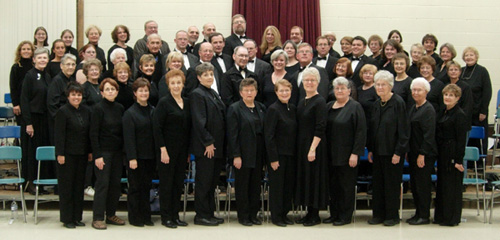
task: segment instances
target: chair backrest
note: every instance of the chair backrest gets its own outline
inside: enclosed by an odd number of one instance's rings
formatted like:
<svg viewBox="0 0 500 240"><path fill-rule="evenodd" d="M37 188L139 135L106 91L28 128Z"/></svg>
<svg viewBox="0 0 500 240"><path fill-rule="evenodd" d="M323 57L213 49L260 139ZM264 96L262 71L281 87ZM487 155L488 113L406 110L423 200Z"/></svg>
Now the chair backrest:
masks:
<svg viewBox="0 0 500 240"><path fill-rule="evenodd" d="M478 161L480 158L479 149L476 147L466 147L465 151L464 160L467 161Z"/></svg>
<svg viewBox="0 0 500 240"><path fill-rule="evenodd" d="M13 118L15 116L12 108L10 107L0 107L0 118Z"/></svg>
<svg viewBox="0 0 500 240"><path fill-rule="evenodd" d="M4 96L4 103L6 104L10 104L12 103L11 94L9 93L5 93Z"/></svg>
<svg viewBox="0 0 500 240"><path fill-rule="evenodd" d="M362 161L368 161L368 151L366 147L365 147L364 151L364 155L359 157L359 160Z"/></svg>
<svg viewBox="0 0 500 240"><path fill-rule="evenodd" d="M22 157L22 152L21 147L17 146L0 146L0 160L13 160L20 161Z"/></svg>
<svg viewBox="0 0 500 240"><path fill-rule="evenodd" d="M53 146L41 146L43 147L38 147L36 151L36 159L39 161L52 161L56 160L55 151L55 147Z"/></svg>
<svg viewBox="0 0 500 240"><path fill-rule="evenodd" d="M0 138L20 138L20 126L0 126Z"/></svg>
<svg viewBox="0 0 500 240"><path fill-rule="evenodd" d="M469 137L469 139L484 139L485 136L484 127L476 126L472 126Z"/></svg>

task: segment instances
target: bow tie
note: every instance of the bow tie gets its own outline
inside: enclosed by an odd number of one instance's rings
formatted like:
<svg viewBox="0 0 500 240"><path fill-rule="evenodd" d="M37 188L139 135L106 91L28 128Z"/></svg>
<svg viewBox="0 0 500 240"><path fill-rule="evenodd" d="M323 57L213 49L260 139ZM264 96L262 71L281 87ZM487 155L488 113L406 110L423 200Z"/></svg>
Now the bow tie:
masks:
<svg viewBox="0 0 500 240"><path fill-rule="evenodd" d="M318 57L317 60L327 60L327 57Z"/></svg>
<svg viewBox="0 0 500 240"><path fill-rule="evenodd" d="M299 72L301 72L307 67L300 67L299 70Z"/></svg>
<svg viewBox="0 0 500 240"><path fill-rule="evenodd" d="M354 57L353 55L352 60L353 61L361 61L362 56L358 57Z"/></svg>
<svg viewBox="0 0 500 240"><path fill-rule="evenodd" d="M248 60L248 63L254 63L256 61L254 60Z"/></svg>
<svg viewBox="0 0 500 240"><path fill-rule="evenodd" d="M223 55L221 54L219 55L215 54L216 59L217 58L219 58L223 59Z"/></svg>
<svg viewBox="0 0 500 240"><path fill-rule="evenodd" d="M238 37L241 39L246 39L247 38L246 35L242 35Z"/></svg>

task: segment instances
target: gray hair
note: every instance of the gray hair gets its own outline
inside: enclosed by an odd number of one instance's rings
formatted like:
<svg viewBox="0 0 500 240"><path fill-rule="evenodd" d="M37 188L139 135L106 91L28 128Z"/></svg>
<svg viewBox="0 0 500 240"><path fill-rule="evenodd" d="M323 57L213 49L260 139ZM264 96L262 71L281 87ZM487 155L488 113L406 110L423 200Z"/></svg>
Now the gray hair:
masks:
<svg viewBox="0 0 500 240"><path fill-rule="evenodd" d="M303 72L302 79L303 79L307 76L312 76L317 79L318 83L320 82L321 78L319 72L316 68L313 67L310 67L306 68Z"/></svg>
<svg viewBox="0 0 500 240"><path fill-rule="evenodd" d="M441 45L440 50L440 54L443 49L444 48L448 48L448 49L452 55L451 59L454 59L457 55L457 53L455 49L453 44L449 43L443 43L445 44Z"/></svg>
<svg viewBox="0 0 500 240"><path fill-rule="evenodd" d="M49 50L45 48L41 47L43 48L38 48L34 51L33 58L34 58L39 55L44 54L50 55L49 54Z"/></svg>
<svg viewBox="0 0 500 240"><path fill-rule="evenodd" d="M147 42L149 42L154 38L160 39L160 41L162 40L160 35L158 34L157 34L153 33L155 34L150 34L147 38Z"/></svg>
<svg viewBox="0 0 500 240"><path fill-rule="evenodd" d="M116 55L121 53L122 54L125 56L125 61L129 60L128 59L127 55L125 50L121 48L117 48L113 50L110 55L110 59L111 63L112 61L113 63L116 58Z"/></svg>
<svg viewBox="0 0 500 240"><path fill-rule="evenodd" d="M287 64L289 60L288 61L288 56L284 50L278 49L280 50L276 50L271 56L271 63L277 58L280 56L284 56L285 60L286 65Z"/></svg>
<svg viewBox="0 0 500 240"><path fill-rule="evenodd" d="M411 81L410 89L413 90L414 86L420 84L422 84L427 92L427 93L430 92L431 87L429 82L424 78L423 77L420 77L413 79L412 83Z"/></svg>
<svg viewBox="0 0 500 240"><path fill-rule="evenodd" d="M76 64L77 59L76 58L73 54L67 53L61 58L61 63L65 64L64 63L68 60L70 59L73 60Z"/></svg>
<svg viewBox="0 0 500 240"><path fill-rule="evenodd" d="M309 43L303 42L301 43L297 46L297 52L298 50L298 49L306 47L310 48L309 49L311 54L313 53L313 49L311 45Z"/></svg>
<svg viewBox="0 0 500 240"><path fill-rule="evenodd" d="M238 46L234 48L234 53L232 54L236 55L236 53L240 50L238 49L243 49L247 50L248 49L243 46Z"/></svg>
<svg viewBox="0 0 500 240"><path fill-rule="evenodd" d="M211 63L205 62L197 66L195 69L197 76L201 76L204 73L210 71L214 71L214 67Z"/></svg>
<svg viewBox="0 0 500 240"><path fill-rule="evenodd" d="M415 49L415 48L421 51L422 54L426 53L425 52L425 50L422 44L418 43L416 43L412 45L410 51L414 51L412 50Z"/></svg>
<svg viewBox="0 0 500 240"><path fill-rule="evenodd" d="M333 80L332 84L334 88L340 85L344 85L345 86L349 89L351 89L351 85L349 81L349 80L344 77L338 77Z"/></svg>
<svg viewBox="0 0 500 240"><path fill-rule="evenodd" d="M377 72L374 77L374 83L376 83L381 80L386 81L391 87L391 89L394 85L394 78L393 74L386 70L381 70Z"/></svg>

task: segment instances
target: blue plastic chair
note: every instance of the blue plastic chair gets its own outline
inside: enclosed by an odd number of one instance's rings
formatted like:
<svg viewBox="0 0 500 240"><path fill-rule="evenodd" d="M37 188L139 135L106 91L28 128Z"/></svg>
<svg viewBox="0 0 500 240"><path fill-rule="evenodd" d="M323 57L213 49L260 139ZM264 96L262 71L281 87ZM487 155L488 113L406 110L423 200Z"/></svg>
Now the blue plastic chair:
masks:
<svg viewBox="0 0 500 240"><path fill-rule="evenodd" d="M58 183L57 179L40 179L40 173L41 165L42 161L56 161L55 148L54 146L41 146L43 147L38 147L36 151L36 160L38 161L37 180L33 181L36 187L35 203L34 210L35 220L35 224L37 224L38 213L39 191L39 186L42 185L57 185Z"/></svg>
<svg viewBox="0 0 500 240"><path fill-rule="evenodd" d="M372 176L358 176L355 188L355 201L353 214L352 221L355 222L355 219L357 207L357 199L358 185L370 185L372 182ZM365 147L364 151L364 155L359 157L359 164L361 164L361 162L367 162L368 160L368 151L366 147ZM370 198L369 200L368 198L368 204L369 202Z"/></svg>
<svg viewBox="0 0 500 240"><path fill-rule="evenodd" d="M184 180L184 185L183 204L183 221L185 221L186 212L187 206L189 187L190 185L194 185L195 183L195 179L194 175L192 171L192 163L195 162L195 158L194 155L190 155L190 160L188 166L188 171Z"/></svg>
<svg viewBox="0 0 500 240"><path fill-rule="evenodd" d="M11 121L13 126L15 122L15 116L13 112L13 108L11 107L7 107L3 106L5 107L0 107L0 120L1 118L4 122L4 126L10 125L9 124Z"/></svg>
<svg viewBox="0 0 500 240"><path fill-rule="evenodd" d="M8 104L12 104L11 94L9 93L5 93L4 96L4 103L8 105Z"/></svg>
<svg viewBox="0 0 500 240"><path fill-rule="evenodd" d="M226 181L227 185L226 191L226 195L225 210L227 215L228 221L229 223L230 217L232 195L231 192L232 188L232 184L233 186L235 181L233 167L231 164L229 171Z"/></svg>
<svg viewBox="0 0 500 240"><path fill-rule="evenodd" d="M466 147L465 152L464 158L463 165L465 169L464 174L463 185L475 185L476 187L477 212L478 217L480 215L479 208L480 208L479 195L479 186L482 185L482 192L484 219L485 224L486 222L486 206L485 189L486 181L478 177L477 163L480 159L479 149L476 147ZM475 178L467 178L467 168L468 162L474 162L474 170ZM483 161L483 168L484 166L484 159Z"/></svg>
<svg viewBox="0 0 500 240"><path fill-rule="evenodd" d="M19 146L0 146L0 160L14 160L17 165L17 174L18 174L17 178L8 178L0 179L0 185L8 185L15 184L19 185L20 194L21 198L21 202L23 213L24 219L24 223L27 222L26 218L26 214L27 214L23 188L23 184L25 181L25 179L21 177L21 169L22 151ZM3 130L4 127L0 127Z"/></svg>

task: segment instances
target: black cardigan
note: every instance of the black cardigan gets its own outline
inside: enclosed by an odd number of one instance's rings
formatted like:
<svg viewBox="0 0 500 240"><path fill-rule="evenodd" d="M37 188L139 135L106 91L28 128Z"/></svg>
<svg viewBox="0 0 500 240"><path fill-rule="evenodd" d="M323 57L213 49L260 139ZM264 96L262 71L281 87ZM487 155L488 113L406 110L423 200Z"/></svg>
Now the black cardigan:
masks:
<svg viewBox="0 0 500 240"><path fill-rule="evenodd" d="M44 71L41 71L33 67L31 70L27 72L23 81L21 96L21 111L26 125L31 125L31 113L37 113L42 114L46 113L47 109L47 95L48 87L51 81L49 74Z"/></svg>

